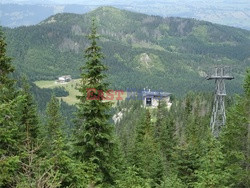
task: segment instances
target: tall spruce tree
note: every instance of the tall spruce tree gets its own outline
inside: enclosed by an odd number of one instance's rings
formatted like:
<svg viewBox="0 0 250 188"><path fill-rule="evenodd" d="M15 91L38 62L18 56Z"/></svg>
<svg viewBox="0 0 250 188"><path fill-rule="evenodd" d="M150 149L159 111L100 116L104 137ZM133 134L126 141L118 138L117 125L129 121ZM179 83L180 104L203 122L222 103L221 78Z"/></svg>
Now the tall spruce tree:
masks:
<svg viewBox="0 0 250 188"><path fill-rule="evenodd" d="M58 100L53 94L51 98L51 99L47 106L46 113L47 118L46 129L47 127L46 136L47 142L49 145L49 149L48 147L49 152L53 152L56 148L62 149L61 145L60 147L57 146L55 141L59 140L62 136L63 138L63 134L61 129L64 123L62 115L60 113L60 105Z"/></svg>
<svg viewBox="0 0 250 188"><path fill-rule="evenodd" d="M197 181L192 184L196 188L203 188L201 187L207 188L211 188L218 187L222 188L231 187L231 185L228 185L229 180L230 176L229 172L224 168L225 164L224 154L221 151L221 146L220 142L215 139L212 135L210 135L210 139L207 140L205 144L205 150L206 150L204 155L200 157L199 161L200 165L198 170L195 171L197 177Z"/></svg>
<svg viewBox="0 0 250 188"><path fill-rule="evenodd" d="M18 97L13 99L8 101L9 102L0 103L0 187L14 187L16 184L16 177L18 173L16 172L19 170L20 166L20 158L18 154L19 152L19 143L20 137L19 133L18 128L20 124L20 108L22 101L22 97ZM2 87L5 89L7 88Z"/></svg>
<svg viewBox="0 0 250 188"><path fill-rule="evenodd" d="M155 130L153 125L151 121L151 115L149 111L150 110L147 110L145 115L140 123L137 128L137 134L135 146L133 153L133 156L132 165L136 165L134 166L137 167L139 172L138 175L145 179L151 179L152 181L151 185L154 187L157 185L159 185L162 180L163 174L163 167L162 156L160 151L160 147L155 138Z"/></svg>
<svg viewBox="0 0 250 188"><path fill-rule="evenodd" d="M202 117L199 113L203 107L199 105L200 101L199 96L195 96L193 93L189 93L184 100L185 107L183 110L179 109L175 115L176 120L180 114L183 123L182 127L184 131L182 132L185 134L182 134L178 144L174 149L171 155L171 157L173 160L171 167L173 175L177 174L177 177L186 185L192 187L193 183L197 181L197 175L194 173L198 170L200 166L200 157L204 155L205 151L205 143L207 140L207 134L209 130L207 125L209 124L206 117ZM178 105L182 105L181 103Z"/></svg>
<svg viewBox="0 0 250 188"><path fill-rule="evenodd" d="M245 167L246 171L246 175L248 178L246 182L246 185L250 187L250 69L247 70L247 74L246 76L244 85L245 93L245 103L244 101L245 107L245 115L247 123L247 133L246 150L246 163Z"/></svg>
<svg viewBox="0 0 250 188"><path fill-rule="evenodd" d="M106 76L104 72L108 68L102 63L103 55L96 41L100 38L97 34L97 28L93 20L91 32L88 36L90 42L90 46L85 51L86 64L82 67L81 82L79 89L81 96L78 96L79 101L78 106L78 119L76 127L76 138L74 150L74 154L76 158L83 162L86 162L92 166L95 166L94 175L94 179L91 179L89 183L93 185L102 183L111 184L114 182L114 161L112 160L115 145L113 137L113 126L109 123L111 103L109 102L105 102L102 97L97 91L106 92L108 89L108 84L104 80ZM88 89L96 90L96 92L88 92ZM92 101L88 95L91 94Z"/></svg>
<svg viewBox="0 0 250 188"><path fill-rule="evenodd" d="M66 138L62 131L62 127L64 126L64 121L62 116L60 112L60 104L57 98L53 95L50 101L47 106L46 116L47 116L46 134L47 138L45 141L46 148L46 157L48 161L48 167L51 167L54 171L58 172L60 187L85 187L86 185L85 171L79 167L80 165L74 162L70 156L69 152L69 148L66 143Z"/></svg>
<svg viewBox="0 0 250 188"><path fill-rule="evenodd" d="M236 104L228 111L227 122L227 126L223 129L220 140L223 146L222 150L225 155L226 164L226 168L230 171L231 177L228 183L230 185L233 187L250 187L249 165L250 157L249 159L250 152L249 154L250 144L250 70L248 70L246 76L244 84L244 88L245 92L243 96L238 98Z"/></svg>
<svg viewBox="0 0 250 188"><path fill-rule="evenodd" d="M20 116L21 116L20 112L21 104L23 100L21 96L17 96L17 93L14 87L14 81L11 79L9 74L15 70L11 64L11 59L6 54L6 47L5 38L0 27L0 187L8 187L15 186L15 177L17 173L17 169L19 169L19 164L20 162L18 154L19 149L18 142L20 139L18 128L20 124Z"/></svg>
<svg viewBox="0 0 250 188"><path fill-rule="evenodd" d="M29 84L27 80L28 79L24 77L22 83L22 89L20 93L20 95L22 95L24 99L22 107L21 116L21 124L22 124L20 129L24 129L19 131L21 131L25 133L26 144L29 144L26 142L29 142L31 144L36 142L39 134L39 117L37 111L37 107L33 97L31 93Z"/></svg>
<svg viewBox="0 0 250 188"><path fill-rule="evenodd" d="M34 101L33 97L30 92L30 87L26 78L24 77L22 81L22 89L19 94L23 97L22 106L20 110L20 124L18 128L19 133L20 135L19 150L20 159L22 168L20 169L19 174L17 178L17 187L23 186L26 187L30 187L34 186L35 182L33 178L34 177L35 165L34 161L37 159L38 146L38 142L39 130L38 132L39 124L39 119L35 102Z"/></svg>
<svg viewBox="0 0 250 188"><path fill-rule="evenodd" d="M14 89L14 80L10 79L10 73L12 73L14 72L14 68L11 64L11 58L7 56L6 51L7 44L6 44L4 35L0 26L0 86L1 92L0 99L5 100L3 99L10 98L11 95L12 97L12 93L8 93L10 92L5 89Z"/></svg>
<svg viewBox="0 0 250 188"><path fill-rule="evenodd" d="M175 145L176 147L177 141L175 137L176 127L174 122L174 118L172 116L170 111L169 113L165 102L164 101L160 101L157 111L156 131L156 139L160 146L163 157L165 169L166 172L169 172L170 168L171 158L172 153L174 150Z"/></svg>

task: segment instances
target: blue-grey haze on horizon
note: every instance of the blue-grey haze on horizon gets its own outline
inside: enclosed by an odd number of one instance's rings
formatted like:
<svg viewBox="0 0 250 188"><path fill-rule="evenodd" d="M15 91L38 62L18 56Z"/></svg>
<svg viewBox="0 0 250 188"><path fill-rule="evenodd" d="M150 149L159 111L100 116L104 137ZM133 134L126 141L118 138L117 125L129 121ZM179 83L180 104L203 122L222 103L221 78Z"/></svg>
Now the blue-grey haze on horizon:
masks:
<svg viewBox="0 0 250 188"><path fill-rule="evenodd" d="M0 24L9 27L15 27L23 25L32 25L37 24L53 14L66 12L82 14L92 10L100 6L106 6L106 5L128 10L153 15L157 15L165 17L173 16L178 17L193 18L236 27L250 30L250 0L173 0L98 0L28 0L0 0Z"/></svg>

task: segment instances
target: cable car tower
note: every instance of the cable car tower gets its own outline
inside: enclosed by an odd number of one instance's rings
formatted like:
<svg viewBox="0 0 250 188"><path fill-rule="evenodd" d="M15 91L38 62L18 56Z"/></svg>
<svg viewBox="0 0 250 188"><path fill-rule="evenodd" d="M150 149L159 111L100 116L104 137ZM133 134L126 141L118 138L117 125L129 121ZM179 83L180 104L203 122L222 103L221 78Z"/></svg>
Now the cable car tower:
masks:
<svg viewBox="0 0 250 188"><path fill-rule="evenodd" d="M214 99L213 106L212 114L211 118L210 125L212 132L215 137L218 137L222 126L224 126L226 122L226 118L225 107L224 99L226 95L225 80L231 80L235 78L232 76L231 75L231 68L228 66L221 66L221 65L215 67L211 74L208 75L206 79L209 80L215 80L215 84L216 84Z"/></svg>

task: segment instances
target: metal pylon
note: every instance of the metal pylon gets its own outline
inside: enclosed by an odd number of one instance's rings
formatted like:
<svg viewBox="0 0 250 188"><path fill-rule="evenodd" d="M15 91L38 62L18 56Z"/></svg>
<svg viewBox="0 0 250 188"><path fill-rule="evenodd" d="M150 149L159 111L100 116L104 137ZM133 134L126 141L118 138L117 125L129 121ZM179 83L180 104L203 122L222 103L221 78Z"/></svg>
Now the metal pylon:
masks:
<svg viewBox="0 0 250 188"><path fill-rule="evenodd" d="M215 94L214 98L212 114L211 118L210 125L212 132L215 137L218 137L222 126L224 126L226 122L226 118L225 107L224 99L226 95L225 80L231 80L235 78L232 76L231 75L231 71L230 67L226 66L216 66L212 73L213 74L211 74L207 76L207 80L215 80L216 87L215 90Z"/></svg>

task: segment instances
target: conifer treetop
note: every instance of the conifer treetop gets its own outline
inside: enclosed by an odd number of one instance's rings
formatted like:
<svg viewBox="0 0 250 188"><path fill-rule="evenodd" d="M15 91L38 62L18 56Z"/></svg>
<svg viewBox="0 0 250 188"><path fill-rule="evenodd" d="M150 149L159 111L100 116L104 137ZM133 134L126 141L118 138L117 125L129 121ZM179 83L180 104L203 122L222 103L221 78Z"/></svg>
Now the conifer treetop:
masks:
<svg viewBox="0 0 250 188"><path fill-rule="evenodd" d="M2 31L0 26L0 84L4 84L7 80L7 76L8 74L13 72L14 71L14 67L11 64L11 58L7 57L6 53L6 49L7 45L5 41L5 37L3 32Z"/></svg>

